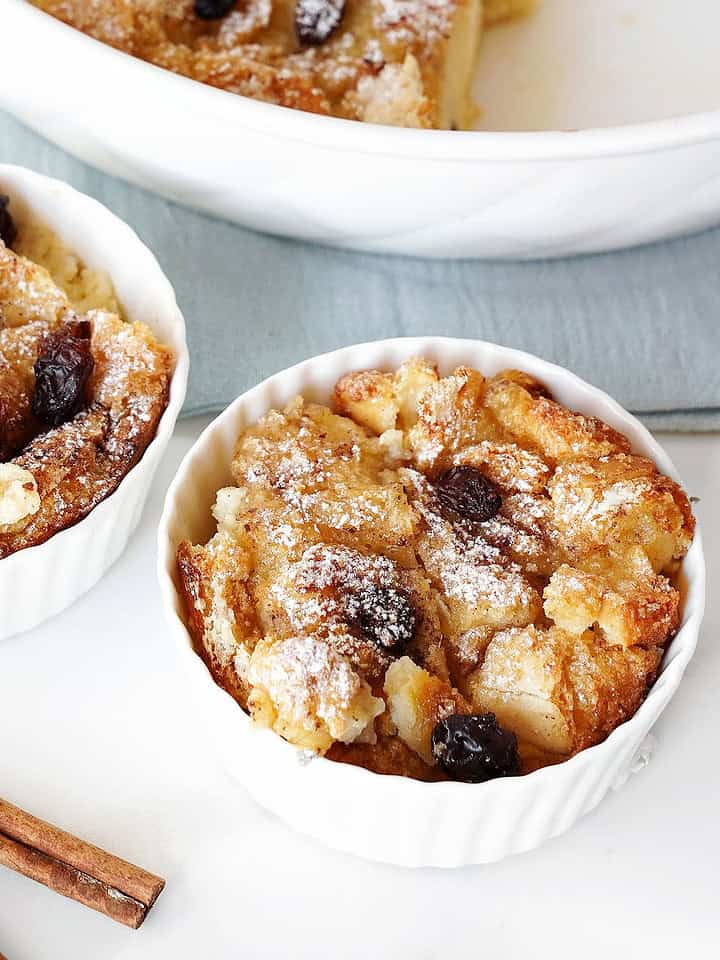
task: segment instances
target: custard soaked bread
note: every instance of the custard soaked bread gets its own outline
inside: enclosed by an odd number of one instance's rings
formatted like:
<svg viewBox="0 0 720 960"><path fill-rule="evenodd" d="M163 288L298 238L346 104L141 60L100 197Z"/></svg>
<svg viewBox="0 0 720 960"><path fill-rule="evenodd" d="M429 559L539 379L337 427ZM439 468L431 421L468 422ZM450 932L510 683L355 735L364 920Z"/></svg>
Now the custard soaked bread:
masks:
<svg viewBox="0 0 720 960"><path fill-rule="evenodd" d="M140 0L31 0L38 7L105 43L172 71L237 94L311 112L371 122L414 127L465 128L473 125L476 110L471 99L471 84L484 19L489 24L530 11L532 0L385 0Z"/></svg>
<svg viewBox="0 0 720 960"><path fill-rule="evenodd" d="M567 409L554 400L545 386L521 371L504 371L490 378L466 366L442 378L432 363L415 358L391 373L371 370L347 374L334 387L333 409L298 398L283 411L274 410L241 433L232 463L233 486L219 491L214 510L219 530L206 546L180 545L178 560L189 628L213 675L261 725L268 726L296 746L377 771L433 780L450 778L477 781L552 764L598 742L637 710L654 679L666 644L680 623L680 597L673 579L694 535L694 522L685 493L646 458L631 454L628 439L601 421Z"/></svg>
<svg viewBox="0 0 720 960"><path fill-rule="evenodd" d="M154 436L168 398L172 358L143 324L126 322L115 312L118 308L110 282L101 275L86 270L46 229L30 225L5 236L17 247L13 251L0 239L0 558L45 541L59 531L79 521L112 492L140 458ZM41 254L55 275L21 253ZM77 305L97 307L80 314Z"/></svg>

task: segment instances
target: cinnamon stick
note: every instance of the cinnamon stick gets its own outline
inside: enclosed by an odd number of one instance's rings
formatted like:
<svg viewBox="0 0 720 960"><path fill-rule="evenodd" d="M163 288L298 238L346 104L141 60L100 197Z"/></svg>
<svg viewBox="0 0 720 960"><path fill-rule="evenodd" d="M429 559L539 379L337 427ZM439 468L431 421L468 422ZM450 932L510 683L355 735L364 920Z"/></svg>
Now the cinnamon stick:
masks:
<svg viewBox="0 0 720 960"><path fill-rule="evenodd" d="M141 925L164 887L164 880L136 866L118 858L51 825L0 799L0 864L41 883L53 890L107 915L114 920L136 929Z"/></svg>

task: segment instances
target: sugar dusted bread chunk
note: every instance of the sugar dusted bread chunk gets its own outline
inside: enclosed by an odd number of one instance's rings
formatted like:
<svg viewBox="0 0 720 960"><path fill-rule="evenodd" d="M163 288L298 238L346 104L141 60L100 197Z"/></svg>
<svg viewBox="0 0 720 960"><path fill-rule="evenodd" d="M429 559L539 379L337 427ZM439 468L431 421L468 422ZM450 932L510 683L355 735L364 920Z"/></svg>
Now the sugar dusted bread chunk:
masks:
<svg viewBox="0 0 720 960"><path fill-rule="evenodd" d="M414 562L408 547L417 518L407 502L401 483L390 475L385 478L386 455L382 445L363 428L347 418L336 416L326 407L297 400L283 412L273 411L245 433L239 442L233 461L233 474L238 484L252 488L262 486L285 504L288 521L306 537L316 530L317 539L354 546L361 544L366 551L385 554L410 565Z"/></svg>
<svg viewBox="0 0 720 960"><path fill-rule="evenodd" d="M254 720L261 726L270 727L298 747L324 753L336 741L350 743L365 735L371 737L373 720L386 709L383 700L373 696L370 688L327 640L310 635L283 639L266 638L257 645L251 657L248 674L251 689L249 707Z"/></svg>
<svg viewBox="0 0 720 960"><path fill-rule="evenodd" d="M607 564L605 570L596 568L594 573L563 565L554 572L544 592L544 609L548 618L568 633L578 635L595 626L604 642L611 646L629 647L634 645L653 646L662 644L675 633L679 624L680 596L665 577L655 575L652 570L624 569L618 564Z"/></svg>
<svg viewBox="0 0 720 960"><path fill-rule="evenodd" d="M538 591L506 553L494 546L474 529L451 521L439 511L433 497L431 485L418 472L405 469L402 474L413 502L422 520L418 527L416 542L417 554L440 597L440 616L449 645L472 629L485 627L497 630L513 625L523 625L533 622L540 612L542 602Z"/></svg>
<svg viewBox="0 0 720 960"><path fill-rule="evenodd" d="M569 755L600 741L613 729L636 711L655 675L662 653L658 647L624 649L617 647L606 647L590 632L574 637L555 627L547 630L531 626L507 630L496 635L488 647L483 665L471 679L472 703L475 710L490 710L521 739L549 753Z"/></svg>
<svg viewBox="0 0 720 960"><path fill-rule="evenodd" d="M418 418L419 400L426 390L439 382L437 368L421 358L414 358L405 362L393 374L377 370L356 371L345 375L338 380L333 393L333 402L338 413L349 416L356 422L363 425L376 434L381 434L389 430L407 430L415 424Z"/></svg>
<svg viewBox="0 0 720 960"><path fill-rule="evenodd" d="M0 239L0 329L24 326L31 323L43 323L48 330L59 323L71 310L69 299L63 290L55 283L47 269L6 247Z"/></svg>
<svg viewBox="0 0 720 960"><path fill-rule="evenodd" d="M432 470L448 464L453 454L467 447L499 434L492 415L483 405L486 381L481 374L467 367L459 367L449 376L440 379L435 368L423 360L412 360L403 364L394 375L372 370L349 374L339 380L334 393L334 403L339 412L348 414L378 434L396 428L405 431L407 449L422 468Z"/></svg>
<svg viewBox="0 0 720 960"><path fill-rule="evenodd" d="M652 461L644 457L618 453L593 459L584 458L561 464L547 486L553 503L555 523L572 555L582 557L597 551L620 554L640 546L656 572L667 570L673 562L686 553L694 533L694 520L687 497L674 481L660 474Z"/></svg>
<svg viewBox="0 0 720 960"><path fill-rule="evenodd" d="M540 456L513 443L502 443L483 440L479 444L463 448L453 459L453 464L475 466L501 489L509 493L542 494L553 471Z"/></svg>
<svg viewBox="0 0 720 960"><path fill-rule="evenodd" d="M584 456L597 458L618 452L629 452L629 443L625 437L598 419L569 410L546 395L542 386L525 375L519 379L511 371L496 375L489 383L485 402L505 431L523 446L536 451L550 464Z"/></svg>

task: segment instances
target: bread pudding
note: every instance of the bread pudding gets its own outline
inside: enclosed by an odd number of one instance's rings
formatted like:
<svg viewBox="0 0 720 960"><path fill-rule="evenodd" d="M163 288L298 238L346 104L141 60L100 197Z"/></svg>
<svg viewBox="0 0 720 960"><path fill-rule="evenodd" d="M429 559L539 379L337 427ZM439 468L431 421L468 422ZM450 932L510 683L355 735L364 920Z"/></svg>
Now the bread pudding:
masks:
<svg viewBox="0 0 720 960"><path fill-rule="evenodd" d="M105 43L164 68L230 92L305 111L370 122L414 127L471 128L476 117L470 87L483 26L529 11L535 0L92 0L31 0L37 7Z"/></svg>
<svg viewBox="0 0 720 960"><path fill-rule="evenodd" d="M473 782L530 772L598 743L639 708L656 676L665 648L680 624L679 566L694 537L694 521L686 494L648 459L633 453L627 438L600 420L565 408L536 378L511 369L488 377L466 366L442 377L434 365L418 357L393 372L366 370L346 374L335 386L331 407L298 397L283 410L272 410L241 433L231 461L233 485L218 491L213 511L218 529L204 546L184 541L177 547L178 580L194 645L215 679L260 726L271 729L301 750L380 773L421 779Z"/></svg>
<svg viewBox="0 0 720 960"><path fill-rule="evenodd" d="M87 269L49 230L34 222L15 224L7 197L0 197L0 560L22 549L39 544L79 521L112 492L141 457L153 437L167 403L173 362L169 350L157 343L145 324L125 322L109 278L101 272Z"/></svg>

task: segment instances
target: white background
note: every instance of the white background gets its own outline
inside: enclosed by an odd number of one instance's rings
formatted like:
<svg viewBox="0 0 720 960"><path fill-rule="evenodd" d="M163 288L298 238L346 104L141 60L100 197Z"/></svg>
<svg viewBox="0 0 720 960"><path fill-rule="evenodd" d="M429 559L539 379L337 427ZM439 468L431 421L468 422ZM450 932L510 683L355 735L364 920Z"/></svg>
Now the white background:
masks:
<svg viewBox="0 0 720 960"><path fill-rule="evenodd" d="M243 957L383 958L520 957L592 960L616 949L620 957L710 956L720 941L720 694L720 609L715 572L720 562L720 436L660 436L678 466L689 493L698 496L709 567L708 609L698 651L679 691L654 731L660 743L650 765L565 835L532 852L490 866L448 871L408 871L371 864L331 852L296 834L257 807L222 771L206 733L186 703L180 672L162 622L154 575L154 537L164 491L182 456L206 421L201 418L181 423L158 476L140 528L124 557L95 589L70 610L38 630L0 644L0 796L167 878L167 887L141 931L133 932L8 871L0 871L0 952L10 960L174 960ZM403 810L387 810L387 818L402 818Z"/></svg>

